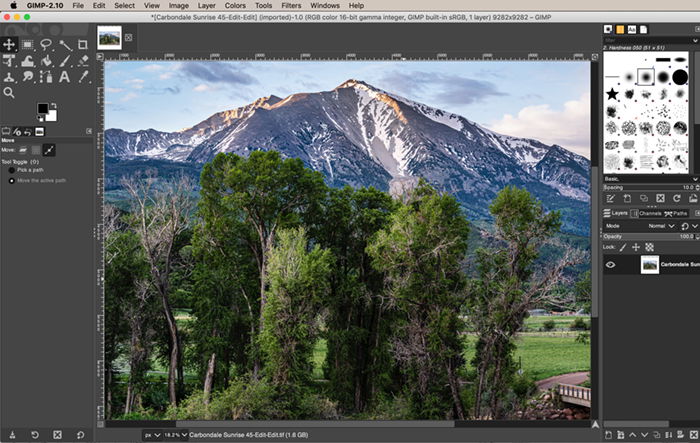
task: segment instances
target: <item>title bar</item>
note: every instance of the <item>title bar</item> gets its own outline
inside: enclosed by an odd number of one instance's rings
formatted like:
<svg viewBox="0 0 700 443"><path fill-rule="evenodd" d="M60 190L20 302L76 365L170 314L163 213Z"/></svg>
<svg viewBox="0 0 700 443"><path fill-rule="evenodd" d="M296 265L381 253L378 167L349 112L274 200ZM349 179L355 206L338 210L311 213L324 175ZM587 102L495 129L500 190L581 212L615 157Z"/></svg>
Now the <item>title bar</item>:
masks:
<svg viewBox="0 0 700 443"><path fill-rule="evenodd" d="M0 13L0 24L13 22L78 23L90 22L101 23L200 22L277 23L684 23L687 28L677 29L682 34L700 34L700 12L612 12L516 12L506 13L491 11L447 12L425 11L340 12L324 11L301 11L297 12L271 11L266 12L238 10L201 12L201 11L126 11L112 12L92 10L83 12L67 11L60 12L32 11L16 11Z"/></svg>

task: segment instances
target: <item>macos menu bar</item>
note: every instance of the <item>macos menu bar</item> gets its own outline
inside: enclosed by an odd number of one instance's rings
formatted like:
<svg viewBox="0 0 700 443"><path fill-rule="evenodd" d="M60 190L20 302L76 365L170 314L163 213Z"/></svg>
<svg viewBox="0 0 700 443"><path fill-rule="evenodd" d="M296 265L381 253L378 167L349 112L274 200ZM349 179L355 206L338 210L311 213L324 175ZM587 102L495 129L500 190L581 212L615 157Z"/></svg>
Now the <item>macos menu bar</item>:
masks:
<svg viewBox="0 0 700 443"><path fill-rule="evenodd" d="M149 11L322 11L345 11L349 12L370 11L443 11L453 13L461 11L640 11L690 11L697 10L697 0L678 0L672 3L646 0L623 0L613 3L606 0L590 0L586 2L564 2L557 0L532 0L526 4L516 0L495 0L487 2L472 2L460 0L434 0L430 1L418 0L352 0L348 1L322 0L150 0L132 0L62 1L57 2L22 0L1 0L0 9L7 13L14 9L21 11Z"/></svg>

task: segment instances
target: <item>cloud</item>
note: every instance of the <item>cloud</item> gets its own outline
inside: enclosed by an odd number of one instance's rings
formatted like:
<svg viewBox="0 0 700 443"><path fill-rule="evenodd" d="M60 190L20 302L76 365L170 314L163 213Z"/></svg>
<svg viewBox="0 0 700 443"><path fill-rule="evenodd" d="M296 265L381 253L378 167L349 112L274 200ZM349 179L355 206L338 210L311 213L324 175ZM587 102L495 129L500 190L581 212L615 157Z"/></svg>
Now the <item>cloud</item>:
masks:
<svg viewBox="0 0 700 443"><path fill-rule="evenodd" d="M314 81L303 81L303 80L299 82L300 86L308 90L318 90L322 87L321 86L320 84Z"/></svg>
<svg viewBox="0 0 700 443"><path fill-rule="evenodd" d="M394 71L384 76L382 81L392 86L388 89L410 96L427 92L431 93L429 97L443 105L464 105L474 103L493 96L504 96L508 94L498 91L496 85L489 81L473 79L453 74L448 74L436 72L404 72Z"/></svg>
<svg viewBox="0 0 700 443"><path fill-rule="evenodd" d="M494 69L482 69L477 72L478 77L485 77L489 76L500 79L505 77L504 73L500 70Z"/></svg>
<svg viewBox="0 0 700 443"><path fill-rule="evenodd" d="M201 83L192 88L192 91L197 92L208 92L221 90L223 88L219 85L213 85L205 83Z"/></svg>
<svg viewBox="0 0 700 443"><path fill-rule="evenodd" d="M216 89L212 86L204 83L200 83L202 84L199 84L193 88L193 91L198 92L205 92L210 91Z"/></svg>
<svg viewBox="0 0 700 443"><path fill-rule="evenodd" d="M160 64L150 64L142 67L141 69L148 72L155 72L162 71L166 67Z"/></svg>
<svg viewBox="0 0 700 443"><path fill-rule="evenodd" d="M124 83L130 86L131 88L136 89L142 89L144 86L145 81L143 79L137 78L131 78L133 79L124 80Z"/></svg>
<svg viewBox="0 0 700 443"><path fill-rule="evenodd" d="M228 63L214 62L187 62L180 66L179 72L190 79L212 83L222 83L240 85L250 85L258 82L254 77L247 73L238 65Z"/></svg>
<svg viewBox="0 0 700 443"><path fill-rule="evenodd" d="M105 104L109 109L110 112L125 112L129 111L129 109L126 105L118 104L120 103L109 102L105 102Z"/></svg>
<svg viewBox="0 0 700 443"><path fill-rule="evenodd" d="M150 86L145 88L144 91L150 94L156 95L171 94L175 95L181 93L181 88L176 85L174 86L170 86L158 88L159 87L152 87Z"/></svg>
<svg viewBox="0 0 700 443"><path fill-rule="evenodd" d="M105 88L105 92L110 93L119 93L124 91L124 89L123 88L119 88L107 87Z"/></svg>
<svg viewBox="0 0 700 443"><path fill-rule="evenodd" d="M174 72L173 71L169 71L162 74L160 74L158 78L162 80L164 80L172 78L174 76Z"/></svg>
<svg viewBox="0 0 700 443"><path fill-rule="evenodd" d="M548 144L556 144L586 157L590 157L590 94L586 93L578 99L565 102L561 110L555 110L548 104L533 105L522 108L516 115L506 114L499 120L486 127L500 133L525 138L533 138Z"/></svg>
<svg viewBox="0 0 700 443"><path fill-rule="evenodd" d="M543 98L543 96L537 93L528 93L526 94L525 94L520 97L519 98L523 100L542 100Z"/></svg>
<svg viewBox="0 0 700 443"><path fill-rule="evenodd" d="M123 102L126 102L139 97L139 94L138 94L134 92L129 92L121 98L122 103Z"/></svg>

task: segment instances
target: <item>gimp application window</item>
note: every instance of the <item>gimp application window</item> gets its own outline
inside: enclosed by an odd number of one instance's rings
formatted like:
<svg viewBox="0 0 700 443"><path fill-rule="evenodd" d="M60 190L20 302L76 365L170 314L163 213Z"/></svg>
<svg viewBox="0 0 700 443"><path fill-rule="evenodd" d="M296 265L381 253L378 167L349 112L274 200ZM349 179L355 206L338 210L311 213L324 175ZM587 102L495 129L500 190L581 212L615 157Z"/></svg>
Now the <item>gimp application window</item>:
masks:
<svg viewBox="0 0 700 443"><path fill-rule="evenodd" d="M700 8L695 0L564 3L550 0L472 2L407 0L171 0L38 1L0 0L0 438L1 442L685 442L700 441L700 200L700 47Z"/></svg>

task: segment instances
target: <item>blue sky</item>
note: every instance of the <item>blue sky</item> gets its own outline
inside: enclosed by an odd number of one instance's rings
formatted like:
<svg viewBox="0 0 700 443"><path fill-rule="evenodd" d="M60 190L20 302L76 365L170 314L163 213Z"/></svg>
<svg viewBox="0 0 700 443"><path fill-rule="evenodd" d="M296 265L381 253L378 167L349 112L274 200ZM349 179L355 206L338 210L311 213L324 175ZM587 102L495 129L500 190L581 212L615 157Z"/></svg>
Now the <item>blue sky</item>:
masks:
<svg viewBox="0 0 700 443"><path fill-rule="evenodd" d="M148 62L126 61L105 63L106 127L132 131L149 128L165 131L173 131L194 125L216 112L245 105L260 97L273 94L283 98L293 93L331 90L349 78L362 80L379 88L425 104L458 114L499 132L510 135L535 138L548 143L556 143L588 157L589 135L589 68L587 62L526 62L474 61L336 62L309 61L305 62Z"/></svg>

